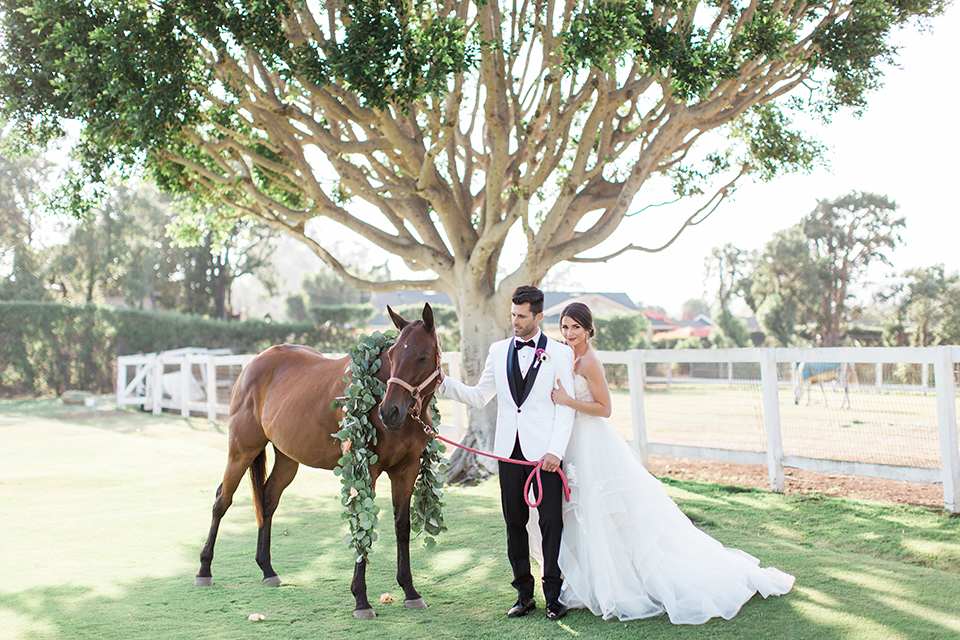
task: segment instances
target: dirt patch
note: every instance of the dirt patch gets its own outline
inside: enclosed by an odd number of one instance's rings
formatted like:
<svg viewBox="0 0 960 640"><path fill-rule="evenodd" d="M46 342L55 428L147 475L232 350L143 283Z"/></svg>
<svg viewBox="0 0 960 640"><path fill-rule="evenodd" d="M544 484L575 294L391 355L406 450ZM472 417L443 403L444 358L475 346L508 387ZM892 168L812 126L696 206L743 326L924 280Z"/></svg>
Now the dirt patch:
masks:
<svg viewBox="0 0 960 640"><path fill-rule="evenodd" d="M785 473L786 494L819 494L865 500L939 508L944 508L942 485L905 482L787 469ZM767 466L706 461L682 458L650 456L650 471L656 476L692 481L769 489Z"/></svg>

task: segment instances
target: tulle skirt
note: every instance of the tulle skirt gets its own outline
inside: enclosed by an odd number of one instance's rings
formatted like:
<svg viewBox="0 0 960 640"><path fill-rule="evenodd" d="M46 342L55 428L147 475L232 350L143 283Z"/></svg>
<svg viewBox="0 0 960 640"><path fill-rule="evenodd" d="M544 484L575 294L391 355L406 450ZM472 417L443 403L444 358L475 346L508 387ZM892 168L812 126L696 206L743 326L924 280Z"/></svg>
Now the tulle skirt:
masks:
<svg viewBox="0 0 960 640"><path fill-rule="evenodd" d="M728 548L695 527L666 493L661 483L644 468L638 456L606 419L578 415L564 461L564 469L571 487L571 498L564 508L564 527L559 562L564 578L561 601L572 608L586 608L605 619L632 620L666 613L674 624L700 624L714 617L732 618L756 592L764 597L788 593L794 582L794 577L775 568L760 568L758 559L739 550ZM540 561L540 536L534 513L528 528L531 549Z"/></svg>

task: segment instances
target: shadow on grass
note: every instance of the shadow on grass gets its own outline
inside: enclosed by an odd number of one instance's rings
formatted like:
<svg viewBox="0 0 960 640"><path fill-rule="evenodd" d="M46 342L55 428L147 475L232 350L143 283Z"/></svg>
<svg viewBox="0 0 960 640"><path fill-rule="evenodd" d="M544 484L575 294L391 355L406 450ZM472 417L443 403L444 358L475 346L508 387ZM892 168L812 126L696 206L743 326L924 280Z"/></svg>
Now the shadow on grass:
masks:
<svg viewBox="0 0 960 640"><path fill-rule="evenodd" d="M796 588L786 596L764 600L755 596L732 621L714 620L696 627L674 626L664 617L628 622L599 620L587 611L573 611L559 624L545 620L541 608L525 619L509 620L502 614L513 601L495 481L447 491L445 512L449 528L434 551L426 551L416 539L411 548L415 583L430 607L424 611L404 609L395 579L395 543L384 488L380 490L380 533L368 571L369 596L380 618L373 620L354 620L349 587L353 566L335 496L284 496L274 527L273 563L286 583L279 588L263 587L253 558L256 534L249 514L228 513L217 546L213 587L193 587L193 574L143 579L116 586L116 594L108 596L93 588L63 584L5 593L0 609L12 617L20 638L73 638L105 640L137 638L504 638L578 637L593 638L776 638L780 639L953 638L960 632L957 616L960 575L834 548L803 532L832 522L854 537L877 529L877 524L899 522L896 510L834 500L813 504L761 492L731 493L720 487L683 483L680 503L686 512L708 514L711 534L797 576ZM182 546L183 557L196 559L206 531L197 531L194 544ZM397 603L377 604L382 592L391 592ZM267 619L256 623L246 620L250 613L263 613ZM781 536L770 532L793 526L793 534Z"/></svg>

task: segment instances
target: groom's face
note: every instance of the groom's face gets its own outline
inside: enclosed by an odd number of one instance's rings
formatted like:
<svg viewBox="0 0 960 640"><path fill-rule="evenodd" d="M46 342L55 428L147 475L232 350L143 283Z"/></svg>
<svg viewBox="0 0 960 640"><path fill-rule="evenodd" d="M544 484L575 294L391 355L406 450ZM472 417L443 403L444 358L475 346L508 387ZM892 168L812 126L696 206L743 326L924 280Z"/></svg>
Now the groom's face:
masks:
<svg viewBox="0 0 960 640"><path fill-rule="evenodd" d="M530 303L517 304L513 303L511 309L511 320L513 325L515 336L525 339L529 339L535 334L542 319L544 313L533 314L530 309Z"/></svg>

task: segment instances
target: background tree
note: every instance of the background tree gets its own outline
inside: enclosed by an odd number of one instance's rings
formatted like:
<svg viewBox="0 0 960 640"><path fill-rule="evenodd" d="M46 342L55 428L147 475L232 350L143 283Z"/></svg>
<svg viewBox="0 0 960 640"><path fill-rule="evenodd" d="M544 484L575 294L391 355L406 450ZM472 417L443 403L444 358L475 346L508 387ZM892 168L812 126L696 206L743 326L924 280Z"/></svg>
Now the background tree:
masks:
<svg viewBox="0 0 960 640"><path fill-rule="evenodd" d="M239 219L223 211L198 213L181 211L167 227L175 239L170 250L174 255L166 264L159 302L162 307L219 319L228 319L235 316L231 303L232 283L240 276L249 274L258 278L271 293L275 288L271 258L276 245L271 241L277 237L277 231L245 219Z"/></svg>
<svg viewBox="0 0 960 640"><path fill-rule="evenodd" d="M819 299L819 290L816 271L808 240L803 230L800 223L777 233L765 246L755 262L753 270L744 286L744 299L755 314L766 336L780 346L793 346L798 327L813 319L813 309Z"/></svg>
<svg viewBox="0 0 960 640"><path fill-rule="evenodd" d="M960 344L960 275L956 272L947 274L942 263L931 267L910 269L904 271L900 280L877 295L880 302L891 306L892 316L884 325L885 342L892 346L928 346L938 344Z"/></svg>
<svg viewBox="0 0 960 640"><path fill-rule="evenodd" d="M901 240L899 234L905 223L905 219L894 215L897 205L884 196L867 193L854 192L833 200L819 200L816 208L795 226L777 233L764 249L749 280L745 300L755 312L766 333L782 346L791 344L799 327L809 324L814 327L814 337L821 346L838 346L848 323L857 313L858 307L851 303L855 286L862 283L868 266L876 262L891 264L887 255Z"/></svg>
<svg viewBox="0 0 960 640"><path fill-rule="evenodd" d="M684 318L693 318L699 315L710 316L710 305L701 298L692 298L685 301L681 307L681 316Z"/></svg>
<svg viewBox="0 0 960 640"><path fill-rule="evenodd" d="M376 0L322 4L277 0L242 4L215 0L160 0L150 3L60 0L1 0L0 92L16 133L29 145L58 136L67 117L85 124L78 150L93 178L111 163L142 161L165 190L195 194L298 238L353 286L376 291L404 288L444 291L458 308L466 379L477 379L489 343L508 334L509 294L520 284L539 283L552 266L563 261L605 261L628 250L661 250L631 242L610 255L586 257L584 253L613 236L643 186L655 175L671 177L678 196L714 192L678 229L697 223L730 194L738 179L755 169L763 179L792 168L808 168L821 149L790 129L790 106L828 116L841 107L861 110L895 52L889 38L894 27L942 12L945 0L875 1L838 4L687 2L477 3L465 1L411 3ZM335 221L395 256L424 277L375 282L348 273L328 239L313 234L309 221L319 218ZM469 441L490 448L494 415L472 413ZM703 133L726 128L731 148L700 149ZM525 242L525 250L503 256L511 231ZM497 270L506 256L512 269L500 279ZM783 100L799 88L806 101Z"/></svg>
<svg viewBox="0 0 960 640"><path fill-rule="evenodd" d="M748 273L754 259L752 252L740 249L729 243L722 247L712 249L705 263L708 279L715 279L717 284L717 310L713 318L717 326L710 339L720 348L735 348L752 346L749 331L744 321L734 315L730 309L730 302L741 294Z"/></svg>
<svg viewBox="0 0 960 640"><path fill-rule="evenodd" d="M44 256L43 247L36 241L35 232L42 203L38 197L51 171L51 165L38 155L14 157L0 153L0 299L45 300L52 298L45 281Z"/></svg>
<svg viewBox="0 0 960 640"><path fill-rule="evenodd" d="M650 330L650 322L643 313L599 314L594 320L596 334L592 341L592 346L598 350L624 351L629 349L648 348L647 334Z"/></svg>
<svg viewBox="0 0 960 640"><path fill-rule="evenodd" d="M851 285L863 277L869 265L876 262L891 265L886 253L902 242L899 233L905 226L905 218L893 216L898 206L886 197L869 193L854 192L834 200L819 200L816 209L803 219L803 230L810 244L820 289L820 295L814 312L820 344L827 347L838 346L846 324L855 310L850 303Z"/></svg>

